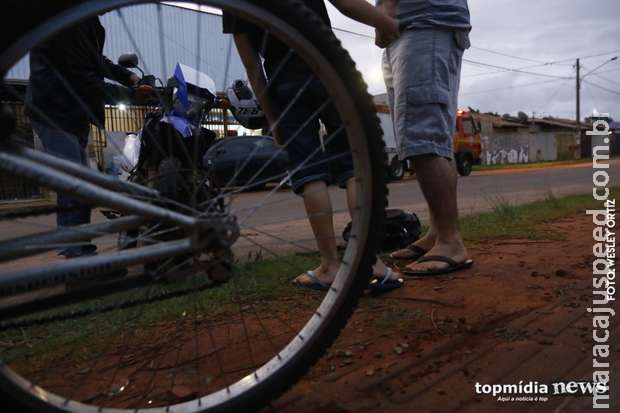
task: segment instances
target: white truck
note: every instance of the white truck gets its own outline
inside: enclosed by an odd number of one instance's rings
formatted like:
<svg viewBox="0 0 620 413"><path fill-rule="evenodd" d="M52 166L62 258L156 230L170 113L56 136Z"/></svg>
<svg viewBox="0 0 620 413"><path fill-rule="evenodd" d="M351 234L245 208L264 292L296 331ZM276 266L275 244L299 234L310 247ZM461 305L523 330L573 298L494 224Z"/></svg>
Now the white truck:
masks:
<svg viewBox="0 0 620 413"><path fill-rule="evenodd" d="M386 151L388 158L388 178L391 180L399 180L403 178L406 169L406 162L400 159L397 152L397 147L391 114L380 107L378 107L377 114L380 120L383 133L383 137L386 147Z"/></svg>

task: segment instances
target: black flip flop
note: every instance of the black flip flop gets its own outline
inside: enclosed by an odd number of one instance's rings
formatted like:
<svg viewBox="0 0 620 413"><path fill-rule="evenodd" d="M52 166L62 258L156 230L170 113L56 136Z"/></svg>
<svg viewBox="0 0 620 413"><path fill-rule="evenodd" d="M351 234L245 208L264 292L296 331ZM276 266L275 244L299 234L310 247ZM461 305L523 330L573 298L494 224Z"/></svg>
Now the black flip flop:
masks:
<svg viewBox="0 0 620 413"><path fill-rule="evenodd" d="M442 275L447 274L466 269L471 268L473 264L473 260L469 259L459 263L448 257L444 256L425 256L416 261L419 263L428 262L443 262L448 264L448 267L436 270L422 271L413 271L406 268L403 269L402 272L407 275L414 276L427 276Z"/></svg>
<svg viewBox="0 0 620 413"><path fill-rule="evenodd" d="M400 258L394 257L392 254L394 253L389 254L390 258L397 260L417 260L424 256L428 251L414 244L411 244L403 248L412 252L417 255L405 258Z"/></svg>

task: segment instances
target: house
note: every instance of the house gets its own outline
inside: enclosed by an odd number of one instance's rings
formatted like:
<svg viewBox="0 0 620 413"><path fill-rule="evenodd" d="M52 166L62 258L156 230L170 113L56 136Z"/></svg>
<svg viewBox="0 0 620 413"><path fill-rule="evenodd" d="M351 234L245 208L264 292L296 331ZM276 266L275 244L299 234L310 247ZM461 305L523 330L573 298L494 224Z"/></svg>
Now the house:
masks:
<svg viewBox="0 0 620 413"><path fill-rule="evenodd" d="M530 136L528 132L528 125L515 120L503 118L495 115L489 114L473 113L473 117L478 121L480 126L481 148L481 163L486 165L495 164L520 163L526 163L530 162Z"/></svg>
<svg viewBox="0 0 620 413"><path fill-rule="evenodd" d="M609 139L610 155L613 156L620 156L620 122L616 121L611 121L609 124L610 134Z"/></svg>
<svg viewBox="0 0 620 413"><path fill-rule="evenodd" d="M580 124L579 128L574 120L548 117L546 118L532 120L530 124L530 133L536 136L538 143L535 154L539 155L540 160L568 160L577 159L590 156L588 148L581 146L586 136L585 132L591 129L591 126L584 124Z"/></svg>

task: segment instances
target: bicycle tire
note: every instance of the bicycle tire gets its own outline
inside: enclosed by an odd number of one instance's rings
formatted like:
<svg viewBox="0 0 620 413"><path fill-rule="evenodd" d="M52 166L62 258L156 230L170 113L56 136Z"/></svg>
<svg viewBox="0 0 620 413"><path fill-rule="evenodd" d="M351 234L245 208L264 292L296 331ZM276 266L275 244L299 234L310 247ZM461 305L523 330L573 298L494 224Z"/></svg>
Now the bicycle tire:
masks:
<svg viewBox="0 0 620 413"><path fill-rule="evenodd" d="M274 0L267 2L259 0L248 0L248 4L253 4L278 17L294 27L314 45L320 45L320 53L327 60L349 94L365 131L364 137L369 161L367 166L370 171L373 196L369 205L364 205L370 212L368 237L363 243L364 247L356 276L351 285L348 292L339 305L338 310L329 321L324 323L320 332L307 341L302 351L290 360L287 365L239 396L206 411L211 412L254 411L272 401L291 387L315 364L337 337L351 315L368 280L382 239L385 209L387 205L387 192L384 175L386 159L380 124L375 112L374 104L360 73L356 69L355 64L331 30L324 26L320 19L298 0ZM53 16L65 10L68 4L77 4L77 1L41 6L39 2L22 0L14 11L32 8L36 3L37 16L20 25L19 31L13 33L9 40L5 37L5 46L12 44L18 39L23 39L26 33L30 33ZM64 411L56 406L51 406L41 399L34 397L15 384L15 376L7 380L8 374L4 369L0 371L0 389L4 391L3 397L8 397L34 409L48 411Z"/></svg>

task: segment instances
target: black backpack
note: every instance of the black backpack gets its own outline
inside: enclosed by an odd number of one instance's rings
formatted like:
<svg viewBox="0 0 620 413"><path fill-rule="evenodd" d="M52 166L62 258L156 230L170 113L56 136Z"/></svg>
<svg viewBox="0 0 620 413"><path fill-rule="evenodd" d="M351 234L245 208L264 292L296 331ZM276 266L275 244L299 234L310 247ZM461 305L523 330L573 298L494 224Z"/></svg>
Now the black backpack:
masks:
<svg viewBox="0 0 620 413"><path fill-rule="evenodd" d="M419 239L422 231L421 224L416 214L406 212L400 209L386 209L385 236L381 246L381 252L390 252L403 248ZM352 225L350 221L345 228L342 235L346 243L348 241Z"/></svg>

